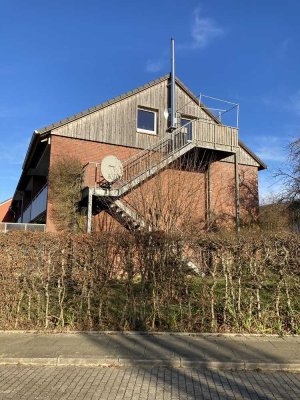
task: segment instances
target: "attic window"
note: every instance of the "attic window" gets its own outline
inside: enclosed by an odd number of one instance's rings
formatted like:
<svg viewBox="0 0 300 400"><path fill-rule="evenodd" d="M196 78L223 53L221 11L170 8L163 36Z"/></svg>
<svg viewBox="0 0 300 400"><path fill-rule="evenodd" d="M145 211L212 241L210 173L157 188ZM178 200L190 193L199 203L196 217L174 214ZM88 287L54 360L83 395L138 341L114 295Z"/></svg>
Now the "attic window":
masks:
<svg viewBox="0 0 300 400"><path fill-rule="evenodd" d="M137 131L143 133L153 134L157 134L157 113L156 111L144 108L138 108L137 117Z"/></svg>

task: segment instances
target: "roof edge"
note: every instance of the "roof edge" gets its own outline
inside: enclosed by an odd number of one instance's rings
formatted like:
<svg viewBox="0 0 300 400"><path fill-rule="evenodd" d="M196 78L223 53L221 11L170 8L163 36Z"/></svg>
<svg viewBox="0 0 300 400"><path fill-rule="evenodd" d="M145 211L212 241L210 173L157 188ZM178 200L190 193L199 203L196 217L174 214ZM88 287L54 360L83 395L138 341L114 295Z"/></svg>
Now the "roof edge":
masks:
<svg viewBox="0 0 300 400"><path fill-rule="evenodd" d="M135 89L131 90L111 99L97 105L89 108L83 111L58 121L57 122L44 127L37 130L38 133L42 134L74 121L80 118L88 115L98 111L106 107L116 103L151 87L166 80L170 77L169 73L149 82Z"/></svg>
<svg viewBox="0 0 300 400"><path fill-rule="evenodd" d="M256 162L260 165L259 170L264 170L268 168L266 164L248 147L243 141L239 139L239 146L243 148Z"/></svg>
<svg viewBox="0 0 300 400"><path fill-rule="evenodd" d="M12 201L13 198L12 197L8 199L1 202L0 201L0 206L1 206L10 201Z"/></svg>
<svg viewBox="0 0 300 400"><path fill-rule="evenodd" d="M218 124L222 124L221 123L214 114L209 111L204 104L205 103L200 102L199 98L177 77L176 76L175 80L178 85L200 106L202 110Z"/></svg>

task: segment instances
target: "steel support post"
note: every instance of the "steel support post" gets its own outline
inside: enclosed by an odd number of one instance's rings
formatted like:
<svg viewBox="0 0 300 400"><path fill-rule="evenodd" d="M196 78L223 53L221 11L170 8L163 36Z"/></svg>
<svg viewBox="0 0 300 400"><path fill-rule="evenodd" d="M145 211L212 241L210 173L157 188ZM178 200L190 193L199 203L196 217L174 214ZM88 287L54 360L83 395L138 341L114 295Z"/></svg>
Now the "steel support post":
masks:
<svg viewBox="0 0 300 400"><path fill-rule="evenodd" d="M88 191L88 200L87 217L87 233L91 233L92 229L92 204L93 198L92 191L90 188Z"/></svg>
<svg viewBox="0 0 300 400"><path fill-rule="evenodd" d="M238 159L238 155L236 152L234 155L235 176L235 202L236 222L236 228L239 233L240 230L240 192L239 188L240 182L239 183Z"/></svg>
<svg viewBox="0 0 300 400"><path fill-rule="evenodd" d="M207 225L209 228L211 221L211 165L210 161L207 168L206 177L206 217Z"/></svg>

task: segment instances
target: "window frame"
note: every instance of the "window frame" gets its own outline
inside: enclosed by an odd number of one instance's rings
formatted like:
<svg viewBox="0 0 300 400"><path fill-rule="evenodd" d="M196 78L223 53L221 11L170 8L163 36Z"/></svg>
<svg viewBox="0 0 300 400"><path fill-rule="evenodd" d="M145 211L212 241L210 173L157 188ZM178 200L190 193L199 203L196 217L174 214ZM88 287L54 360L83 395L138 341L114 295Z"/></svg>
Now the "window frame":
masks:
<svg viewBox="0 0 300 400"><path fill-rule="evenodd" d="M139 133L143 133L157 136L157 128L158 114L158 110L147 107L139 106L137 108L137 117L136 122L137 132ZM139 110L153 113L154 115L154 130L149 130L141 128L138 127L138 114Z"/></svg>

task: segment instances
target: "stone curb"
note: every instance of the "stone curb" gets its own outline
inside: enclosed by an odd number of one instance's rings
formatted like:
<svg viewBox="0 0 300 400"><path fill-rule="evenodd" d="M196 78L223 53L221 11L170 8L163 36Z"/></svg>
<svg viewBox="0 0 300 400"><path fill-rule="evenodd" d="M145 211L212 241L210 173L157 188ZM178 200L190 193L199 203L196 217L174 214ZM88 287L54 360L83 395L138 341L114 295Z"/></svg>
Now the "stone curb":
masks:
<svg viewBox="0 0 300 400"><path fill-rule="evenodd" d="M208 337L210 336L215 337L253 337L257 338L261 337L286 338L300 338L300 334L287 334L282 336L277 334L249 333L209 333L185 332L143 331L54 331L32 330L0 330L0 334L33 334L54 335L76 335L80 334L91 335L125 335L150 336L185 336Z"/></svg>
<svg viewBox="0 0 300 400"><path fill-rule="evenodd" d="M271 371L277 371L300 372L300 363L250 362L233 362L211 361L206 361L194 359L179 358L171 359L139 359L117 358L78 358L56 357L32 358L0 357L0 365L19 365L42 366L71 366L94 367L131 367L135 366L142 367L156 367L160 366L164 367L183 368L199 368L240 371L260 371L264 372Z"/></svg>

